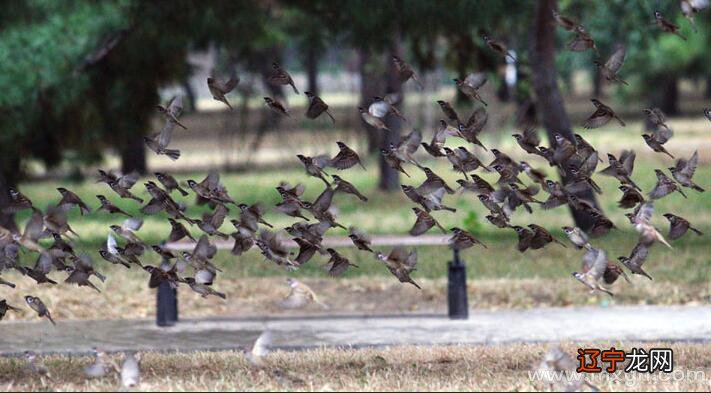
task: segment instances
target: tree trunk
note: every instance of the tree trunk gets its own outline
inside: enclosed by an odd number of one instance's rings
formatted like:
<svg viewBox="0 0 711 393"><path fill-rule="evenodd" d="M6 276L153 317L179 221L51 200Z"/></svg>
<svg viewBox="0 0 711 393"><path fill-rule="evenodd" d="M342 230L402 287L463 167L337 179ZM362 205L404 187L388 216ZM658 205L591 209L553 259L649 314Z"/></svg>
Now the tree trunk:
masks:
<svg viewBox="0 0 711 393"><path fill-rule="evenodd" d="M592 71L593 75L593 97L600 97L602 93L603 81L603 77L601 73L597 67L596 69Z"/></svg>
<svg viewBox="0 0 711 393"><path fill-rule="evenodd" d="M660 88L661 95L660 97L659 108L666 114L671 116L680 114L679 104L678 78L674 75L665 75L662 79L661 90Z"/></svg>
<svg viewBox="0 0 711 393"><path fill-rule="evenodd" d="M379 189L389 192L395 192L400 189L399 176L399 172L393 169L385 162L384 157L380 154L380 174ZM388 115L386 119L386 124L389 130L382 134L380 148L383 149L387 148L392 144L397 145L400 140L400 135L403 121L395 115ZM387 94L395 94L402 98L395 104L398 109L402 108L404 101L403 85L400 79L397 75L393 61L388 62L386 81L387 82L386 91ZM400 42L397 41L393 43L388 59L390 59L394 56L401 57L401 51Z"/></svg>
<svg viewBox="0 0 711 393"><path fill-rule="evenodd" d="M538 0L532 28L530 57L531 55L532 79L536 100L537 111L547 132L550 143L554 145L554 133L558 132L571 141L574 141L570 119L566 113L563 100L557 84L557 72L555 66L555 26L552 16L551 9L557 9L557 0ZM571 208L572 215L577 226L584 230L591 228L593 221L589 214ZM596 204L594 193L589 189L576 194L579 198L588 200ZM567 175L562 181L567 183Z"/></svg>
<svg viewBox="0 0 711 393"><path fill-rule="evenodd" d="M142 175L147 174L146 153L146 149L143 138L141 134L136 133L136 134L130 136L121 148L120 154L121 158L121 169L122 173L127 174L135 171Z"/></svg>
<svg viewBox="0 0 711 393"><path fill-rule="evenodd" d="M5 208L9 206L11 201L10 199L9 190L12 187L16 187L19 180L20 160L15 158L4 155L0 163L2 167L0 171L0 226L13 231L17 230L14 213L5 213Z"/></svg>
<svg viewBox="0 0 711 393"><path fill-rule="evenodd" d="M381 95L384 86L380 64L375 64L375 60L367 49L359 49L359 72L361 81L360 88L360 106L367 109L374 96ZM368 151L369 154L378 153L380 146L380 136L382 132L362 121L359 116L359 120L363 125L366 132ZM373 72L375 68L378 72Z"/></svg>
<svg viewBox="0 0 711 393"><path fill-rule="evenodd" d="M306 49L305 70L306 68L308 90L315 95L320 95L320 91L318 83L318 68L319 58L317 50L312 44Z"/></svg>

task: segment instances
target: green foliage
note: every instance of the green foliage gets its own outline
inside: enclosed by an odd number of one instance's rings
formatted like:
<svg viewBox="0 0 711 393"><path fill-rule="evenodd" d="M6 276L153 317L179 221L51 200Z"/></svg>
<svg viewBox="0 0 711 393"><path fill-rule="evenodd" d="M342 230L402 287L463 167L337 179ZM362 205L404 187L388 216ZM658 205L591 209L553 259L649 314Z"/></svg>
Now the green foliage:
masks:
<svg viewBox="0 0 711 393"><path fill-rule="evenodd" d="M475 235L481 234L482 230L482 223L475 210L470 210L464 220L464 229L469 232Z"/></svg>

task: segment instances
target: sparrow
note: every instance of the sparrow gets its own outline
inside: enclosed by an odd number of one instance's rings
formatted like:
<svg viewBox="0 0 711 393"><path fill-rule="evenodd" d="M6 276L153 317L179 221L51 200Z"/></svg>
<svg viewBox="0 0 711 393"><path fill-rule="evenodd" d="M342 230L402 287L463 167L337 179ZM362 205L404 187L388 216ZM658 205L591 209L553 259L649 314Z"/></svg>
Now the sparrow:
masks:
<svg viewBox="0 0 711 393"><path fill-rule="evenodd" d="M222 102L227 105L231 111L233 109L229 102L225 96L235 88L239 82L239 78L230 78L227 82L223 83L211 77L207 77L207 82L208 88L213 98L218 101Z"/></svg>
<svg viewBox="0 0 711 393"><path fill-rule="evenodd" d="M578 24L577 22L570 18L562 15L558 12L556 10L552 10L552 14L555 21L558 25L568 31L573 31Z"/></svg>
<svg viewBox="0 0 711 393"><path fill-rule="evenodd" d="M535 250L540 249L544 247L548 244L554 242L565 248L567 247L561 242L554 237L544 228L538 225L534 224L529 224L528 226L533 232L533 237L531 240L530 248Z"/></svg>
<svg viewBox="0 0 711 393"><path fill-rule="evenodd" d="M99 199L101 206L96 211L104 210L111 214L122 214L128 217L132 217L131 215L122 210L110 201L103 195L96 195L97 199Z"/></svg>
<svg viewBox="0 0 711 393"><path fill-rule="evenodd" d="M486 245L477 239L470 233L462 229L457 227L453 227L450 231L454 234L449 240L450 247L456 250L461 250L466 249L478 244L485 248L489 248Z"/></svg>
<svg viewBox="0 0 711 393"><path fill-rule="evenodd" d="M521 161L519 164L520 166L530 179L536 183L537 183L544 187L546 183L546 175L543 171L533 168L529 163L525 161Z"/></svg>
<svg viewBox="0 0 711 393"><path fill-rule="evenodd" d="M301 213L301 208L303 208L303 202L296 197L290 194L280 186L276 187L282 197L282 201L275 205L278 211L291 217L300 218L307 221L310 220Z"/></svg>
<svg viewBox="0 0 711 393"><path fill-rule="evenodd" d="M195 238L194 238L183 224L171 218L167 218L171 226L171 231L168 237L168 242L176 242L184 238L188 238L194 242L196 242Z"/></svg>
<svg viewBox="0 0 711 393"><path fill-rule="evenodd" d="M415 223L409 232L410 236L419 236L425 233L430 229L436 225L445 235L447 232L436 219L433 218L430 214L423 210L416 207L411 208L415 214L417 219Z"/></svg>
<svg viewBox="0 0 711 393"><path fill-rule="evenodd" d="M330 186L330 183L326 180L325 176L329 176L322 170L326 167L331 163L331 159L327 156L323 155L312 157L305 156L299 153L297 156L304 166L308 175L316 177L322 180L326 185L326 186Z"/></svg>
<svg viewBox="0 0 711 393"><path fill-rule="evenodd" d="M614 118L618 121L620 125L624 127L626 125L616 114L611 108L596 99L591 99L591 101L594 105L596 107L596 111L587 119L583 126L584 128L588 129L592 129L600 127L605 125Z"/></svg>
<svg viewBox="0 0 711 393"><path fill-rule="evenodd" d="M384 130L387 131L391 131L386 125L381 118L375 116L370 113L362 107L358 107L359 112L363 121L367 124L376 129Z"/></svg>
<svg viewBox="0 0 711 393"><path fill-rule="evenodd" d="M400 95L392 93L383 97L375 96L372 103L368 107L368 112L372 115L379 118L384 119L387 115L391 114L399 118L404 122L408 121L397 107L397 105L402 99Z"/></svg>
<svg viewBox="0 0 711 393"><path fill-rule="evenodd" d="M117 265L119 264L125 266L126 268L130 268L130 264L121 258L118 245L114 237L110 231L107 237L107 241L104 249L99 250L100 256L105 260L113 264Z"/></svg>
<svg viewBox="0 0 711 393"><path fill-rule="evenodd" d="M125 354L125 358L122 364L120 373L121 381L122 385L124 389L129 389L138 386L140 382L140 354L130 352Z"/></svg>
<svg viewBox="0 0 711 393"><path fill-rule="evenodd" d="M583 25L577 24L574 29L576 36L572 41L567 44L568 49L574 52L580 52L592 49L597 52L598 50L594 40L587 30Z"/></svg>
<svg viewBox="0 0 711 393"><path fill-rule="evenodd" d="M205 233L211 236L217 236L225 240L229 239L229 235L219 231L220 228L224 222L224 220L229 212L228 208L223 203L217 203L213 212L204 212L201 220L195 220L199 228Z"/></svg>
<svg viewBox="0 0 711 393"><path fill-rule="evenodd" d="M173 96L169 101L167 106L157 105L157 109L159 113L163 114L167 122L173 122L182 128L187 130L187 127L180 122L178 118L182 113L183 109L181 96Z"/></svg>
<svg viewBox="0 0 711 393"><path fill-rule="evenodd" d="M631 221L636 231L640 234L639 243L650 248L654 242L658 241L670 248L673 248L664 238L662 234L650 223L654 212L653 202L646 202L640 206L631 218Z"/></svg>
<svg viewBox="0 0 711 393"><path fill-rule="evenodd" d="M49 206L46 211L43 217L44 223L44 227L52 233L63 235L67 233L70 233L78 238L79 236L68 224L65 212L61 209L55 206Z"/></svg>
<svg viewBox="0 0 711 393"><path fill-rule="evenodd" d="M479 107L474 110L466 122L463 123L459 122L457 127L459 132L459 136L468 142L476 145L487 151L489 151L478 138L478 135L482 132L488 121L488 113L484 107Z"/></svg>
<svg viewBox="0 0 711 393"><path fill-rule="evenodd" d="M611 296L615 296L612 292L601 286L599 282L603 277L608 265L607 253L601 249L595 249L588 245L586 247L593 257L591 259L590 263L584 263L583 269L583 273L574 272L572 273L573 277L588 287L592 292L597 291L601 291L606 293Z"/></svg>
<svg viewBox="0 0 711 393"><path fill-rule="evenodd" d="M171 192L176 189L183 197L188 196L188 192L183 189L179 184L177 180L172 176L166 173L162 172L155 172L154 174L158 180L164 187L166 191Z"/></svg>
<svg viewBox="0 0 711 393"><path fill-rule="evenodd" d="M422 169L426 176L426 180L417 188L417 192L422 195L430 193L440 188L444 188L448 194L454 194L455 191L450 187L447 184L442 178L435 173L429 168L423 167Z"/></svg>
<svg viewBox="0 0 711 393"><path fill-rule="evenodd" d="M417 75L414 71L411 66L397 56L393 56L392 60L394 65L395 72L400 81L403 83L411 79L417 84L420 89L424 87Z"/></svg>
<svg viewBox="0 0 711 393"><path fill-rule="evenodd" d="M423 147L431 156L436 157L442 157L446 155L441 151L448 137L455 136L460 136L459 130L457 128L453 127L448 124L443 120L439 120L439 126L435 131L432 140L430 144L424 143L420 143Z"/></svg>
<svg viewBox="0 0 711 393"><path fill-rule="evenodd" d="M234 244L231 250L232 255L239 256L253 247L255 243L255 234L251 231L247 229L240 226L236 219L230 221L237 227L237 231L229 235L234 239Z"/></svg>
<svg viewBox="0 0 711 393"><path fill-rule="evenodd" d="M105 181L113 191L121 197L135 200L143 204L143 199L137 197L130 192L130 190L138 180L140 176L137 172L135 172L119 177L109 174L100 170L101 181Z"/></svg>
<svg viewBox="0 0 711 393"><path fill-rule="evenodd" d="M30 218L25 225L24 230L22 234L10 232L7 228L0 227L0 238L5 242L11 242L13 241L31 251L35 252L44 253L46 249L39 244L39 240L42 236L44 232L44 219L40 210L33 207L32 210L33 212Z"/></svg>
<svg viewBox="0 0 711 393"><path fill-rule="evenodd" d="M510 228L514 229L518 237L517 250L522 253L529 249L531 245L531 241L533 240L534 232L526 228L519 226L513 226Z"/></svg>
<svg viewBox="0 0 711 393"><path fill-rule="evenodd" d="M269 331L263 331L258 337L255 341L250 351L245 353L246 358L250 364L256 367L261 367L265 365L265 359L269 351L269 347L272 342L272 333Z"/></svg>
<svg viewBox="0 0 711 393"><path fill-rule="evenodd" d="M177 149L169 149L167 148L172 138L172 133L175 127L175 123L170 121L165 123L160 132L148 137L144 137L144 142L148 148L158 155L165 155L174 161L180 158L181 152Z"/></svg>
<svg viewBox="0 0 711 393"><path fill-rule="evenodd" d="M264 257L280 266L282 266L288 269L293 267L294 263L289 259L290 253L279 233L266 230L262 230L255 242Z"/></svg>
<svg viewBox="0 0 711 393"><path fill-rule="evenodd" d="M674 191L678 191L684 198L688 198L687 197L680 187L671 179L659 169L655 169L655 173L657 178L657 182L655 186L652 191L650 191L648 195L650 199L655 200L660 199L674 192Z"/></svg>
<svg viewBox="0 0 711 393"><path fill-rule="evenodd" d="M655 152L659 153L663 153L667 155L674 160L675 157L665 149L660 141L655 138L654 134L643 134L642 136L646 144Z"/></svg>
<svg viewBox="0 0 711 393"><path fill-rule="evenodd" d="M102 378L106 376L111 370L118 371L118 367L111 361L105 351L99 349L95 347L91 349L94 356L94 362L84 368L84 374L89 378Z"/></svg>
<svg viewBox="0 0 711 393"><path fill-rule="evenodd" d="M692 179L698 165L698 151L695 151L693 155L688 159L681 158L677 160L674 167L668 168L677 182L683 186L699 192L704 192L705 190L693 182Z"/></svg>
<svg viewBox="0 0 711 393"><path fill-rule="evenodd" d="M690 230L695 233L699 236L703 236L703 232L691 226L691 224L685 219L679 216L669 213L663 215L670 223L670 229L667 237L671 240L676 240L680 238L686 234Z"/></svg>
<svg viewBox="0 0 711 393"><path fill-rule="evenodd" d="M466 190L477 194L490 195L495 191L493 187L485 180L479 176L472 174L471 177L471 181L467 181L462 179L458 179L457 182L460 186L462 188Z"/></svg>
<svg viewBox="0 0 711 393"><path fill-rule="evenodd" d="M587 234L581 229L577 227L564 226L562 229L569 239L571 243L575 245L577 249L582 249L588 245L589 238Z"/></svg>
<svg viewBox="0 0 711 393"><path fill-rule="evenodd" d="M504 229L509 227L509 224L508 219L505 214L501 213L502 214L491 214L486 216L485 218L492 224L499 228L500 228Z"/></svg>
<svg viewBox="0 0 711 393"><path fill-rule="evenodd" d="M665 18L663 16L659 11L655 11L654 14L655 21L657 25L663 32L670 33L676 35L685 41L688 39L679 32L680 28L679 26L671 22Z"/></svg>
<svg viewBox="0 0 711 393"><path fill-rule="evenodd" d="M654 280L647 272L642 269L642 266L646 260L649 254L650 245L640 241L635 247L628 258L623 256L617 258L619 262L620 262L631 271L632 274L642 275L650 280Z"/></svg>
<svg viewBox="0 0 711 393"><path fill-rule="evenodd" d="M222 298L222 299L226 299L226 295L213 289L205 284L197 283L195 279L191 277L187 277L183 279L188 286L195 292L201 295L202 298L205 298L211 295Z"/></svg>
<svg viewBox="0 0 711 393"><path fill-rule="evenodd" d="M89 255L85 253L81 253L76 255L71 257L71 258L74 263L74 271L79 271L84 274L88 277L93 276L97 277L101 282L106 282L106 277L102 274L95 270L93 261ZM66 282L72 282L71 280ZM107 241L108 244L108 238Z"/></svg>
<svg viewBox="0 0 711 393"><path fill-rule="evenodd" d="M275 112L282 115L289 117L291 117L290 111L286 108L286 106L277 100L269 97L263 97L266 106Z"/></svg>
<svg viewBox="0 0 711 393"><path fill-rule="evenodd" d="M274 85L290 85L297 96L299 93L290 74L284 69L276 62L272 62L272 70L270 74L267 78L268 82Z"/></svg>
<svg viewBox="0 0 711 393"><path fill-rule="evenodd" d="M17 313L21 312L21 310L8 304L7 303L5 299L1 299L3 300L0 300L0 322L4 318L8 310Z"/></svg>
<svg viewBox="0 0 711 393"><path fill-rule="evenodd" d="M438 100L437 103L440 107L447 119L458 124L462 123L461 122L458 115L449 102L444 101L442 100Z"/></svg>
<svg viewBox="0 0 711 393"><path fill-rule="evenodd" d="M338 141L337 144L339 148L339 153L331 159L329 165L337 169L342 170L348 169L352 167L357 164L361 166L365 171L366 169L362 163L357 153L346 145L345 143Z"/></svg>
<svg viewBox="0 0 711 393"><path fill-rule="evenodd" d="M666 123L666 115L658 108L646 108L642 110L646 116L648 121L655 127L662 127L667 130L671 130Z"/></svg>
<svg viewBox="0 0 711 393"><path fill-rule="evenodd" d="M29 295L25 296L25 300L29 307L36 312L40 318L44 317L48 319L52 324L56 326L56 322L52 318L50 312L46 306L39 297L34 297Z"/></svg>
<svg viewBox="0 0 711 393"><path fill-rule="evenodd" d="M352 266L353 267L358 268L358 266L352 263L346 258L332 248L328 248L325 250L329 253L330 258L325 267L331 277L339 276L346 272L347 269Z"/></svg>
<svg viewBox="0 0 711 393"><path fill-rule="evenodd" d="M397 171L405 175L409 178L410 176L402 167L403 160L399 159L392 149L381 149L381 154L384 160L388 166Z"/></svg>
<svg viewBox="0 0 711 393"><path fill-rule="evenodd" d="M11 187L8 190L10 198L10 204L3 209L4 212L9 213L15 213L22 210L27 209L33 208L33 204L31 200L26 196L15 188Z"/></svg>
<svg viewBox="0 0 711 393"><path fill-rule="evenodd" d="M626 150L621 153L619 161L614 155L607 153L609 166L601 171L599 172L602 174L614 177L623 184L628 184L640 191L642 190L632 181L631 176L633 172L636 153L631 150Z"/></svg>
<svg viewBox="0 0 711 393"><path fill-rule="evenodd" d="M309 98L309 105L306 112L306 117L310 119L315 119L324 113L330 118L333 124L337 123L336 122L334 117L329 110L329 106L319 97L313 93L309 91L305 91L305 95Z"/></svg>
<svg viewBox="0 0 711 393"><path fill-rule="evenodd" d="M624 194L618 202L618 207L626 209L632 208L640 204L645 202L645 198L643 196L639 191L632 187L624 184L623 184L618 187Z"/></svg>
<svg viewBox="0 0 711 393"><path fill-rule="evenodd" d="M625 81L617 76L624 62L626 50L624 45L618 44L615 51L606 62L602 64L595 60L594 63L598 68L601 75L608 81L621 83L625 85L630 85Z"/></svg>
<svg viewBox="0 0 711 393"><path fill-rule="evenodd" d="M164 282L168 282L172 289L176 289L179 283L185 283L186 281L177 275L177 270L175 265L169 268L162 266L157 267L149 265L145 265L143 269L150 274L148 287L152 289L157 288ZM207 284L207 285L211 285L211 281ZM200 283L205 284L205 281Z"/></svg>
<svg viewBox="0 0 711 393"><path fill-rule="evenodd" d="M310 303L314 303L325 309L329 309L329 307L319 299L315 292L307 285L293 278L287 278L286 282L290 289L290 292L285 299L280 302L279 306L284 309L296 309L304 307Z"/></svg>
<svg viewBox="0 0 711 393"><path fill-rule="evenodd" d="M350 227L348 236L356 247L357 249L365 251L374 252L370 247L371 243L371 238L365 232L361 231L354 227Z"/></svg>
<svg viewBox="0 0 711 393"><path fill-rule="evenodd" d="M293 261L296 266L301 266L311 260L317 251L321 252L321 247L319 243L315 244L298 237L292 238L297 244L299 248L299 251L296 257Z"/></svg>
<svg viewBox="0 0 711 393"><path fill-rule="evenodd" d="M384 263L388 270L402 283L410 283L420 290L421 288L410 276L411 272L415 270L417 263L417 253L415 249L409 252L402 247L398 246L391 250L389 254L385 255L381 252L376 252L375 255L376 259Z"/></svg>
<svg viewBox="0 0 711 393"><path fill-rule="evenodd" d="M481 87L486 84L487 80L486 74L482 73L470 73L463 79L455 79L453 80L459 90L466 95L472 99L480 102L486 106L488 105L481 97L478 92Z"/></svg>
<svg viewBox="0 0 711 393"><path fill-rule="evenodd" d="M361 194L353 184L343 179L337 175L331 175L332 178L336 187L333 192L337 193L340 192L350 194L355 196L363 202L367 202L368 198Z"/></svg>
<svg viewBox="0 0 711 393"><path fill-rule="evenodd" d="M564 167L568 160L576 154L577 150L573 142L560 134L559 132L554 134L555 145L553 159L560 167Z"/></svg>
<svg viewBox="0 0 711 393"><path fill-rule="evenodd" d="M445 188L440 188L420 196L422 199L421 201L422 205L428 213L429 212L434 210L438 211L441 210L445 210L453 213L456 212L456 209L445 205L441 202L445 194Z"/></svg>
<svg viewBox="0 0 711 393"><path fill-rule="evenodd" d="M143 220L140 218L131 218L124 220L121 226L117 225L111 225L110 227L116 234L125 239L129 241L134 243L143 244L142 240L136 236L135 231L139 230L143 224Z"/></svg>
<svg viewBox="0 0 711 393"><path fill-rule="evenodd" d="M59 191L62 196L62 198L57 204L58 207L68 210L75 206L79 207L81 215L87 214L91 212L91 210L87 204L83 202L79 196L71 191L62 187L56 189Z"/></svg>
<svg viewBox="0 0 711 393"><path fill-rule="evenodd" d="M505 45L505 44L490 37L488 34L484 33L482 37L486 45L493 51L503 56L510 59L515 63L516 59L509 51Z"/></svg>
<svg viewBox="0 0 711 393"><path fill-rule="evenodd" d="M598 238L603 236L609 233L612 229L616 228L613 222L598 211L597 210L588 211L593 221L592 227L589 230L590 236L593 238Z"/></svg>
<svg viewBox="0 0 711 393"><path fill-rule="evenodd" d="M523 130L521 134L512 134L519 146L525 151L530 154L539 154L540 152L538 148L541 142L541 140L536 130L532 128L528 128Z"/></svg>

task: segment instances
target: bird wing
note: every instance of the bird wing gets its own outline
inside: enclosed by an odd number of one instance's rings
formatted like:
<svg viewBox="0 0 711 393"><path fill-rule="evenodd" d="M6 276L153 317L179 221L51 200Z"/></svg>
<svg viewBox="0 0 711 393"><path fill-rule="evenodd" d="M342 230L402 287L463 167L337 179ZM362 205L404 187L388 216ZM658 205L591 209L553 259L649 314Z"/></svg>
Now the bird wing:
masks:
<svg viewBox="0 0 711 393"><path fill-rule="evenodd" d="M619 70L623 65L626 52L626 49L624 45L618 45L616 50L610 57L605 64L605 68L606 68L613 73L617 74Z"/></svg>
<svg viewBox="0 0 711 393"><path fill-rule="evenodd" d="M375 117L382 118L386 116L390 110L391 106L389 103L383 100L377 100L372 103L368 108L368 113Z"/></svg>
<svg viewBox="0 0 711 393"><path fill-rule="evenodd" d="M171 120L166 120L166 121L158 137L158 143L161 148L166 148L170 143L172 137L172 133L175 127L176 123Z"/></svg>
<svg viewBox="0 0 711 393"><path fill-rule="evenodd" d="M628 175L632 174L634 169L634 165L636 157L636 153L632 150L624 150L621 154L619 161L622 165Z"/></svg>
<svg viewBox="0 0 711 393"><path fill-rule="evenodd" d="M330 208L334 194L334 190L330 187L326 187L324 191L319 195L312 205L314 210L322 212L326 211Z"/></svg>
<svg viewBox="0 0 711 393"><path fill-rule="evenodd" d="M635 218L635 222L640 223L650 223L654 212L654 207L652 202L646 202L639 207L636 213Z"/></svg>
<svg viewBox="0 0 711 393"><path fill-rule="evenodd" d="M695 151L691 158L686 162L681 171L682 173L683 174L690 178L693 177L694 174L698 165L698 151Z"/></svg>
<svg viewBox="0 0 711 393"><path fill-rule="evenodd" d="M467 75L464 81L465 84L476 90L480 88L487 82L487 78L485 73L471 73Z"/></svg>
<svg viewBox="0 0 711 393"><path fill-rule="evenodd" d="M117 242L115 238L112 233L113 232L109 232L107 238L106 246L109 253L114 255L118 254L117 247Z"/></svg>
<svg viewBox="0 0 711 393"><path fill-rule="evenodd" d="M584 128L590 128L588 129L596 128L600 127L608 123L612 118L612 114L603 108L599 108L587 119L584 125Z"/></svg>
<svg viewBox="0 0 711 393"><path fill-rule="evenodd" d="M25 226L25 230L23 235L27 238L37 241L42 235L44 227L44 221L41 213L38 209L34 209L31 217Z"/></svg>
<svg viewBox="0 0 711 393"><path fill-rule="evenodd" d="M140 177L139 173L135 171L134 171L130 173L122 176L118 179L118 183L119 187L128 189L132 188L135 183L137 182Z"/></svg>
<svg viewBox="0 0 711 393"><path fill-rule="evenodd" d="M251 353L255 357L262 357L268 354L269 350L269 346L271 345L272 341L272 335L271 331L266 330L260 334L260 335L255 341L252 348Z"/></svg>
<svg viewBox="0 0 711 393"><path fill-rule="evenodd" d="M402 138L397 147L399 151L404 152L411 155L415 153L419 147L422 141L422 133L418 130L414 130Z"/></svg>
<svg viewBox="0 0 711 393"><path fill-rule="evenodd" d="M139 230L143 224L143 220L140 218L133 217L125 220L122 224L121 228L124 230L132 231L133 232Z"/></svg>

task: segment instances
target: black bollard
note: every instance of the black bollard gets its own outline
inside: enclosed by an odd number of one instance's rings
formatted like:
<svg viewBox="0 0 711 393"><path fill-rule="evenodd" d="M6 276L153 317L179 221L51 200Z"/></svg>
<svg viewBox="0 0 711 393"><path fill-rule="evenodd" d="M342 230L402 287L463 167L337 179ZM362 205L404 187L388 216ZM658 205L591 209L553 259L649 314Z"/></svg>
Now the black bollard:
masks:
<svg viewBox="0 0 711 393"><path fill-rule="evenodd" d="M157 287L157 301L156 322L159 327L167 327L175 325L178 321L178 310L177 289L173 288L169 281L164 281ZM170 262L164 258L161 264L161 268L170 269Z"/></svg>
<svg viewBox="0 0 711 393"><path fill-rule="evenodd" d="M169 282L166 281L161 283L157 289L157 301L156 322L159 327L166 327L173 326L178 321L177 290L173 288Z"/></svg>
<svg viewBox="0 0 711 393"><path fill-rule="evenodd" d="M448 263L448 314L450 319L464 320L468 318L468 300L466 280L466 268L464 263L460 260L459 251L454 249L454 260Z"/></svg>

